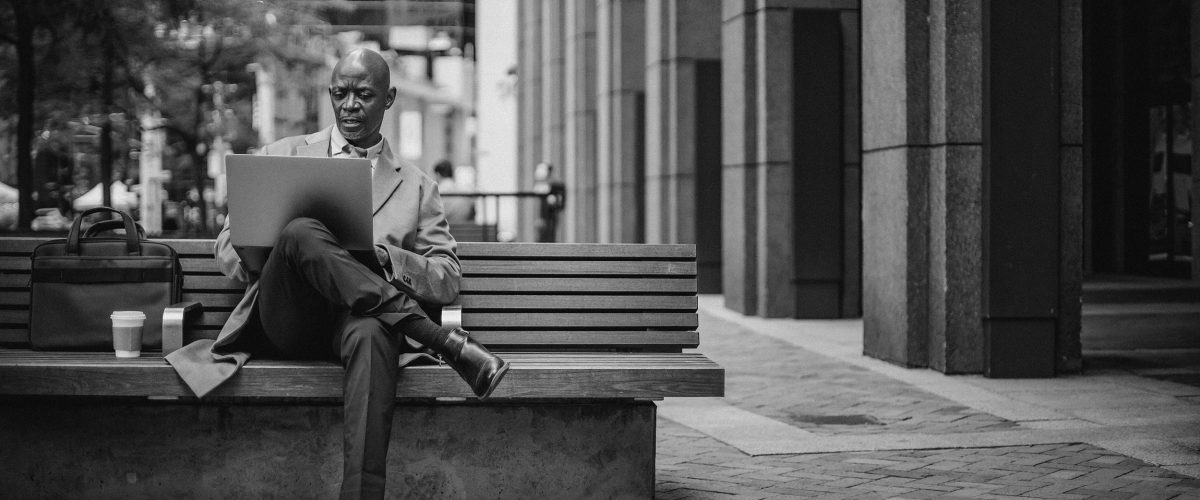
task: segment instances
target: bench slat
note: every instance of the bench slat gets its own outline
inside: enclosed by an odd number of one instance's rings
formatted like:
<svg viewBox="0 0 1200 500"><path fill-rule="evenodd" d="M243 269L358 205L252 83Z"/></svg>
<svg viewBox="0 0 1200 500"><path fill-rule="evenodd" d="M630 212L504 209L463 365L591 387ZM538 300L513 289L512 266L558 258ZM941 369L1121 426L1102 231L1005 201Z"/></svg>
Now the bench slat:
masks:
<svg viewBox="0 0 1200 500"><path fill-rule="evenodd" d="M10 327L0 326L0 343L9 344L28 344L29 341L28 330L27 326L15 327Z"/></svg>
<svg viewBox="0 0 1200 500"><path fill-rule="evenodd" d="M27 324L29 320L29 312L27 307L23 309L4 309L0 310L0 324Z"/></svg>
<svg viewBox="0 0 1200 500"><path fill-rule="evenodd" d="M181 299L186 302L200 302L206 307L221 307L232 308L239 302L243 294L241 290L232 291L228 293L206 292L194 292L185 290ZM0 290L0 306L13 306L27 308L30 301L28 290L10 291Z"/></svg>
<svg viewBox="0 0 1200 500"><path fill-rule="evenodd" d="M180 259L180 263L182 268L186 274L195 273L220 273L220 270L215 260L212 256L204 256L202 257L189 257ZM28 256L20 257L6 256L0 258L0 271L16 271L28 273L31 268L31 260Z"/></svg>
<svg viewBox="0 0 1200 500"><path fill-rule="evenodd" d="M510 310L556 310L560 309L575 310L674 310L696 311L698 302L696 296L630 295L525 295L521 294L505 295L493 295L465 294L458 298L464 309L477 310L499 309Z"/></svg>
<svg viewBox="0 0 1200 500"><path fill-rule="evenodd" d="M185 292L189 290L235 290L240 293L246 289L244 285L234 280L222 275L185 275L184 286Z"/></svg>
<svg viewBox="0 0 1200 500"><path fill-rule="evenodd" d="M463 324L465 329L510 328L637 328L693 329L699 325L696 313L675 313L667 312L645 313L633 312L611 313L587 312L540 312L536 314L522 313L504 313L472 312L463 310Z"/></svg>
<svg viewBox="0 0 1200 500"><path fill-rule="evenodd" d="M512 259L517 258L566 258L576 260L619 259L696 259L695 247L691 245L658 244L654 245L636 244L595 244L581 243L577 244L557 243L552 244L540 243L496 243L460 242L456 253L461 259L494 258Z"/></svg>
<svg viewBox="0 0 1200 500"><path fill-rule="evenodd" d="M470 276L462 278L461 291L465 293L475 292L526 293L599 293L612 292L639 293L696 293L696 281L692 279L642 278L637 277L619 278L576 277L568 279L547 277L479 277Z"/></svg>
<svg viewBox="0 0 1200 500"><path fill-rule="evenodd" d="M694 276L696 272L696 262L643 261L497 261L480 260L464 263L463 276L499 275L552 275L561 277L591 275L684 276Z"/></svg>
<svg viewBox="0 0 1200 500"><path fill-rule="evenodd" d="M505 356L512 364L511 370L492 397L496 399L559 398L649 398L683 396L723 396L724 370L702 355L692 353L636 354L509 353ZM70 353L40 353L7 350L0 352L0 395L191 396L171 367L160 358L145 357L125 360L102 354ZM251 360L239 375L212 393L218 397L291 397L340 398L344 374L341 366L326 362L276 362ZM448 366L415 366L406 368L397 389L397 396L403 398L470 397L469 389Z"/></svg>
<svg viewBox="0 0 1200 500"><path fill-rule="evenodd" d="M28 273L1 272L0 275L0 288L16 288L27 289L29 284L30 276Z"/></svg>
<svg viewBox="0 0 1200 500"><path fill-rule="evenodd" d="M0 254L21 254L27 258L39 244L55 239L59 239L63 237L6 237L0 239ZM151 238L150 241L165 243L171 246L181 255L206 255L211 257L213 253L213 239L165 239Z"/></svg>

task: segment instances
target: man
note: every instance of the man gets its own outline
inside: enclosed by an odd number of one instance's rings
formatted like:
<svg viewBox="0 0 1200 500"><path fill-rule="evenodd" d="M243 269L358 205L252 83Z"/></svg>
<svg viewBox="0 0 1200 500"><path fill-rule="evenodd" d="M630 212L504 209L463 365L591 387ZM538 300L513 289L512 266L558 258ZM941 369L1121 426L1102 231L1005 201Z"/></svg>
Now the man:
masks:
<svg viewBox="0 0 1200 500"><path fill-rule="evenodd" d="M454 300L459 292L460 264L454 253L456 243L449 233L436 184L420 170L397 160L379 130L385 113L395 99L388 66L378 53L361 49L346 55L334 68L329 90L337 125L307 136L288 137L264 147L262 154L291 156L364 157L372 161L375 253L384 275L380 276L351 256L318 220L299 218L286 225L260 273L245 267L230 242L228 219L216 241L215 254L223 273L249 286L216 340L199 340L166 357L199 398L235 374L251 355L292 359L337 359L344 365L344 466L341 490L342 498L381 498L384 492L387 454L401 353L416 353L413 342L443 357L482 399L489 395L508 369L508 364L469 337L466 331L443 329L424 314L417 301L445 304Z"/></svg>

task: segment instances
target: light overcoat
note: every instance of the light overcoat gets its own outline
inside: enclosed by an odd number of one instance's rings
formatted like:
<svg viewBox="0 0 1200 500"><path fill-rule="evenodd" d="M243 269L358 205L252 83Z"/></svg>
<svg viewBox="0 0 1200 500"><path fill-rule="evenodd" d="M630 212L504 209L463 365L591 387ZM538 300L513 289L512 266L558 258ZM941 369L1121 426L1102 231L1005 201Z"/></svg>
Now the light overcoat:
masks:
<svg viewBox="0 0 1200 500"><path fill-rule="evenodd" d="M460 285L460 264L455 252L457 244L449 232L436 182L419 169L395 158L385 143L372 179L373 225L375 244L386 247L391 263L391 282L398 290L421 302L436 304L449 304L457 298ZM228 218L215 243L214 254L221 270L225 275L247 285L246 291L216 339L197 340L165 357L197 396L201 398L233 376L249 358L249 353L224 349L234 342L247 324L258 298L259 288L256 278L244 268L231 243ZM284 138L263 148L259 154L287 156L330 157L331 127L309 135Z"/></svg>

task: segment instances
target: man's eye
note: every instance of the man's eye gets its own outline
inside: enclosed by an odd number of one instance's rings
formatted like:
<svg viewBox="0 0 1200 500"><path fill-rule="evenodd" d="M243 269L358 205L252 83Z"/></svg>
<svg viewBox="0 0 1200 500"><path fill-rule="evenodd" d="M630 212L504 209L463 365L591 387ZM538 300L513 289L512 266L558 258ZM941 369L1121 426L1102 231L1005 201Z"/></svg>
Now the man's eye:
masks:
<svg viewBox="0 0 1200 500"><path fill-rule="evenodd" d="M356 94L359 99L364 99L364 100L372 98L374 94L370 92L360 92Z"/></svg>
<svg viewBox="0 0 1200 500"><path fill-rule="evenodd" d="M336 90L332 92L333 97L337 99L344 99L346 95L345 91Z"/></svg>

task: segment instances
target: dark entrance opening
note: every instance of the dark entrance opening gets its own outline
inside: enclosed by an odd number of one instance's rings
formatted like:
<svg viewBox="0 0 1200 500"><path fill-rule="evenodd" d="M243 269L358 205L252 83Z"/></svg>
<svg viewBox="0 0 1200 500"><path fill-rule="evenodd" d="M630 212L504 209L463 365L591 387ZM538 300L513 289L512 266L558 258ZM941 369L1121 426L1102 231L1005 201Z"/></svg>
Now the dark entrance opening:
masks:
<svg viewBox="0 0 1200 500"><path fill-rule="evenodd" d="M1100 0L1084 2L1085 134L1085 271L1090 275L1128 275L1188 279L1193 276L1192 251L1195 230L1192 212L1192 147L1190 1L1143 2L1124 0Z"/></svg>
<svg viewBox="0 0 1200 500"><path fill-rule="evenodd" d="M1193 17L1191 1L1183 0L1144 2L1132 0L1091 0L1082 3L1084 22L1084 268L1082 332L1085 366L1103 366L1107 358L1129 356L1137 350L1153 349L1162 361L1200 347L1200 269L1194 263L1200 231L1195 225L1195 195L1193 159L1193 50Z"/></svg>

